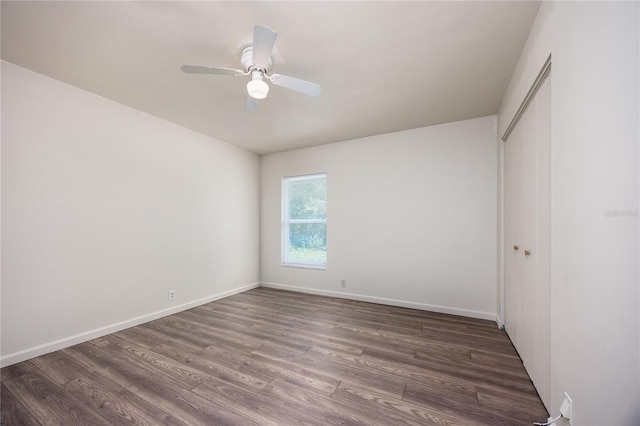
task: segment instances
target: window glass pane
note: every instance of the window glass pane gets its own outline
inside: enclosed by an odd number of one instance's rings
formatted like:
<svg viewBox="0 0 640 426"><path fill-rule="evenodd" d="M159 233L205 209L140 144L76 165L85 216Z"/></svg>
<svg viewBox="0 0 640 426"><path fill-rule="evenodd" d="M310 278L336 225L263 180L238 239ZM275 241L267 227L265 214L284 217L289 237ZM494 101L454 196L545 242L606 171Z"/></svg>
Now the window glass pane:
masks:
<svg viewBox="0 0 640 426"><path fill-rule="evenodd" d="M289 219L326 219L326 178L323 176L313 178L293 179L289 181L289 192L288 196L289 202Z"/></svg>
<svg viewBox="0 0 640 426"><path fill-rule="evenodd" d="M296 266L320 269L326 268L326 237L327 177L325 173L312 175L289 177L283 179L283 203L282 256L283 266Z"/></svg>
<svg viewBox="0 0 640 426"><path fill-rule="evenodd" d="M290 223L289 228L288 261L296 263L318 264L322 264L326 263L326 223Z"/></svg>

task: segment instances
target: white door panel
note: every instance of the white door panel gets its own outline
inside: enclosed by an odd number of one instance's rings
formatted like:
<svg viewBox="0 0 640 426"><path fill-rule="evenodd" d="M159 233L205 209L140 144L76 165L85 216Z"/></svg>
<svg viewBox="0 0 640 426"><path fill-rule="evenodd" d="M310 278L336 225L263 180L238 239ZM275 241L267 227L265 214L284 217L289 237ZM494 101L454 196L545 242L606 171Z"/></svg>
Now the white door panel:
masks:
<svg viewBox="0 0 640 426"><path fill-rule="evenodd" d="M505 143L505 225L505 327L545 405L549 406L550 378L550 253L551 246L550 219L551 215L550 194L550 145L551 141L550 112L550 77L542 83ZM519 248L514 250L514 244Z"/></svg>

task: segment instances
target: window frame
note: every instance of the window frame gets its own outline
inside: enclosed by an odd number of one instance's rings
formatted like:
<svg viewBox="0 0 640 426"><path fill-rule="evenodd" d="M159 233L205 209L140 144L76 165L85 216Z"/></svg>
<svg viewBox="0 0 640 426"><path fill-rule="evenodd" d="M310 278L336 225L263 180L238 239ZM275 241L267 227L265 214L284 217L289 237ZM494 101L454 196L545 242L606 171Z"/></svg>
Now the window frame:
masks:
<svg viewBox="0 0 640 426"><path fill-rule="evenodd" d="M315 179L324 178L326 183L328 179L326 172L320 172L311 174L288 176L282 178L282 195L281 224L281 266L307 269L326 270L327 266L327 258L324 263L311 263L291 261L288 257L289 252L290 234L290 225L300 223L321 223L325 224L325 239L327 230L327 222L326 213L324 219L290 219L289 214L289 183Z"/></svg>

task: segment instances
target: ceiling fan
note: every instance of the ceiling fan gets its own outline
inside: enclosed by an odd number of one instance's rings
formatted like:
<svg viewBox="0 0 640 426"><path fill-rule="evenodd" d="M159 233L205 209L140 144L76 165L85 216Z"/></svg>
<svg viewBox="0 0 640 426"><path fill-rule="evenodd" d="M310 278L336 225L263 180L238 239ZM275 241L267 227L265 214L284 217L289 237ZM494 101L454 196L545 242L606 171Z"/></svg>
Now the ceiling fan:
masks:
<svg viewBox="0 0 640 426"><path fill-rule="evenodd" d="M321 92L321 86L315 83L279 74L269 74L274 63L271 53L277 36L276 32L266 26L256 25L254 29L254 35L253 44L247 46L242 49L240 61L243 66L243 70L229 68L188 65L183 65L181 68L184 73L241 76L251 76L251 80L247 84L248 97L245 106L245 110L254 110L258 107L259 101L266 98L269 91L269 86L265 80L277 85L311 96L318 96Z"/></svg>

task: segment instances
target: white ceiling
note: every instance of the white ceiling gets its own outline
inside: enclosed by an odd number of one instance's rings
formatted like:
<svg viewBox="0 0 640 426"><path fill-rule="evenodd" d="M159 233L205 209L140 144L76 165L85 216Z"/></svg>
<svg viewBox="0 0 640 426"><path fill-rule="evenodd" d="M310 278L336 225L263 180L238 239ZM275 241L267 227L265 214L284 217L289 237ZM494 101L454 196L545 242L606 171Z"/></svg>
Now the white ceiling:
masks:
<svg viewBox="0 0 640 426"><path fill-rule="evenodd" d="M182 2L19 2L1 1L1 56L7 61L257 153L274 152L496 114L503 95L540 3L519 1L427 2ZM320 83L324 92L318 97L310 97L273 85L268 97L255 112L244 111L246 77L187 75L179 69L184 64L241 68L238 55L242 46L251 42L254 24L267 25L278 32L274 53L275 64L272 72Z"/></svg>

